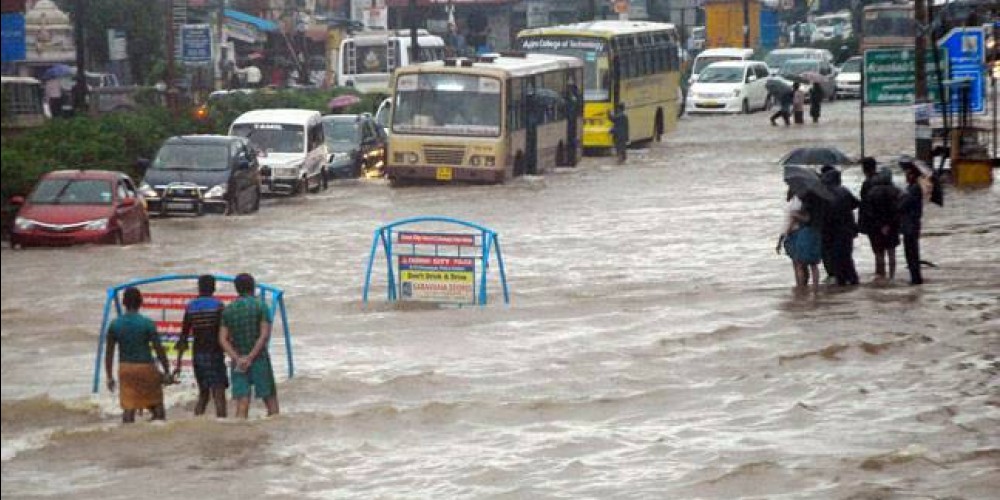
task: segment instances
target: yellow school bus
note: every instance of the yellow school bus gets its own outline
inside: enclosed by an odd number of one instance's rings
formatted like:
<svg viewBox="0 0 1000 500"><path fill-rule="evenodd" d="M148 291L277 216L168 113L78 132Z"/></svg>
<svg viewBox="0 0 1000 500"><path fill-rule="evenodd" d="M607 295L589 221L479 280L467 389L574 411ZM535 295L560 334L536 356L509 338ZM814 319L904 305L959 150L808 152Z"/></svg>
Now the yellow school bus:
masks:
<svg viewBox="0 0 1000 500"><path fill-rule="evenodd" d="M623 102L629 119L630 143L652 139L659 140L663 134L675 129L682 99L681 79L677 32L673 24L636 21L604 20L524 30L518 34L518 48L527 52L565 55L580 58L585 63L584 98L584 144L585 148L609 148L613 146L608 113L619 103Z"/></svg>
<svg viewBox="0 0 1000 500"><path fill-rule="evenodd" d="M386 176L395 184L412 181L499 183L515 176L542 173L557 165L571 166L576 164L582 151L582 94L583 62L573 57L517 53L508 53L471 58L453 58L398 68L394 74L390 126L391 135Z"/></svg>

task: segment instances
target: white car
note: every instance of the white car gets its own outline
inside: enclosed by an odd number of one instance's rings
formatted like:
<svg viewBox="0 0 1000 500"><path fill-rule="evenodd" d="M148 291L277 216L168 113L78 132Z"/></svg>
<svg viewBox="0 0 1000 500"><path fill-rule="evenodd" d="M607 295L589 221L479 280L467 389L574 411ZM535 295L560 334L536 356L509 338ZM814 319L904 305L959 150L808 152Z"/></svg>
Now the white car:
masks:
<svg viewBox="0 0 1000 500"><path fill-rule="evenodd" d="M749 60L753 55L753 49L737 48L713 48L704 50L698 53L693 62L688 83L691 84L697 81L699 75L702 70L711 64L723 61L736 61Z"/></svg>
<svg viewBox="0 0 1000 500"><path fill-rule="evenodd" d="M765 110L770 107L770 100L766 85L769 74L768 67L761 61L724 61L711 64L702 71L697 81L691 85L687 100L687 113L747 113L760 109Z"/></svg>
<svg viewBox="0 0 1000 500"><path fill-rule="evenodd" d="M850 97L857 98L861 97L862 70L863 58L860 56L855 56L843 63L835 79L837 97Z"/></svg>

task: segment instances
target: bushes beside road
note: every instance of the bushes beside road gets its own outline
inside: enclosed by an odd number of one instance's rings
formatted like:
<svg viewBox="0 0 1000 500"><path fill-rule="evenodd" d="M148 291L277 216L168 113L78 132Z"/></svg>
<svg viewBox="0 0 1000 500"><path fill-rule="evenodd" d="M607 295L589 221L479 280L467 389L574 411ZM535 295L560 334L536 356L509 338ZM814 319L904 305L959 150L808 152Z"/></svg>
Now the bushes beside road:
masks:
<svg viewBox="0 0 1000 500"><path fill-rule="evenodd" d="M26 131L16 136L4 137L0 155L0 199L5 203L13 195L27 193L41 175L52 170L75 168L105 169L123 171L138 180L134 165L137 158L151 158L163 140L174 135L201 133L225 134L231 121L244 112L255 109L274 108L291 108L314 109L328 114L327 103L331 98L344 93L351 93L353 89L334 89L329 91L306 91L294 90L248 94L235 94L213 101L208 107L208 116L203 119L196 118L194 109L186 109L174 118L165 108L153 106L144 107L134 112L113 113L96 117L83 116L74 118L50 120L44 126ZM361 102L343 111L351 113L373 111L378 102L375 96L363 96Z"/></svg>

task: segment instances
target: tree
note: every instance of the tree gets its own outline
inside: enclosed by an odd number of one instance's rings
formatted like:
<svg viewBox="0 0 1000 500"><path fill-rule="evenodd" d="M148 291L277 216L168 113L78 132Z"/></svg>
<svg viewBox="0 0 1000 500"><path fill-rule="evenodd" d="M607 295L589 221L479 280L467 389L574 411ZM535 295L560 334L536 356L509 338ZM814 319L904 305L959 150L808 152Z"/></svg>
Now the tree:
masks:
<svg viewBox="0 0 1000 500"><path fill-rule="evenodd" d="M113 28L126 31L128 56L134 81L150 83L149 78L155 65L165 59L166 0L82 0L86 2L84 13L85 48L88 70L104 70L107 66L109 56L108 51L107 30ZM73 18L76 13L76 6L79 0L56 0L57 6Z"/></svg>

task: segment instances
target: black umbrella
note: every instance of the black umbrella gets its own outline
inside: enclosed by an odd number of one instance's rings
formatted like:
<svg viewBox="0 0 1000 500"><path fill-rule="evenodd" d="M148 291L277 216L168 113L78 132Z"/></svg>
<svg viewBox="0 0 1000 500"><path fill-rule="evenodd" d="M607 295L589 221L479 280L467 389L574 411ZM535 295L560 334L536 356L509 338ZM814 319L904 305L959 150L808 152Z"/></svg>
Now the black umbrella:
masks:
<svg viewBox="0 0 1000 500"><path fill-rule="evenodd" d="M852 159L838 149L831 147L808 147L806 148L798 148L793 150L787 154L779 161L779 165L846 165L854 163Z"/></svg>
<svg viewBox="0 0 1000 500"><path fill-rule="evenodd" d="M834 200L834 195L822 181L818 173L811 168L803 166L793 165L785 165L784 170L783 179L788 186L792 193L800 198L805 198L811 194L828 201Z"/></svg>
<svg viewBox="0 0 1000 500"><path fill-rule="evenodd" d="M779 97L783 95L792 93L791 85L785 80L778 78L769 78L765 83L765 87L769 93Z"/></svg>

